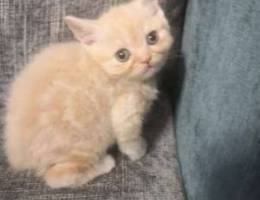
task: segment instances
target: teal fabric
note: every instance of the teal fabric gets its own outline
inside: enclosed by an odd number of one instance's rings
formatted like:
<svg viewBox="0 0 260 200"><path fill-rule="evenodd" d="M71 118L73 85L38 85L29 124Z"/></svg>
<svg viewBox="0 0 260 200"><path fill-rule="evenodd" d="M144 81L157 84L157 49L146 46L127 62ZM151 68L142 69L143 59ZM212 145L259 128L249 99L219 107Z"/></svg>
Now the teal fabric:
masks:
<svg viewBox="0 0 260 200"><path fill-rule="evenodd" d="M191 0L188 4L185 25L182 51L184 56L184 74L181 95L177 113L177 128L178 148L188 200L260 200L260 73L260 0Z"/></svg>

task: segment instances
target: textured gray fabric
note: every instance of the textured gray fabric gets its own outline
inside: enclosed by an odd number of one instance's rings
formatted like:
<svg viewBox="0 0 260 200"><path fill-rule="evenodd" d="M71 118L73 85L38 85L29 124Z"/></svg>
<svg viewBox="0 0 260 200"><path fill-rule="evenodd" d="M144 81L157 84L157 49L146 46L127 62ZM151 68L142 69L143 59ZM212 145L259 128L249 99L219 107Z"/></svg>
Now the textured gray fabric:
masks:
<svg viewBox="0 0 260 200"><path fill-rule="evenodd" d="M51 190L31 175L21 174L15 174L9 170L3 153L0 154L0 200L42 200L77 199L100 200L136 200L140 199L155 200L183 200L178 172L178 163L176 158L175 141L173 130L172 119L169 104L163 97L155 107L153 112L149 115L144 131L149 143L149 152L145 158L138 162L130 162L120 154L116 154L117 162L117 166L110 174L103 176L92 182L87 186L77 189ZM70 14L82 17L94 17L103 10L110 6L123 1L111 0L28 0L24 1L8 0L0 0L0 103L1 111L4 106L4 102L8 85L18 71L22 69L31 56L49 43L61 41L70 40L72 36L62 21L63 16ZM175 9L171 9L179 1L171 1L167 2L163 0L162 4L168 11L172 21L175 17L176 13ZM4 146L1 138L0 147ZM1 127L4 123L1 119ZM3 115L3 110L1 112L1 118Z"/></svg>
<svg viewBox="0 0 260 200"><path fill-rule="evenodd" d="M260 0L191 0L188 4L184 33L183 46L183 51L185 59L185 74L182 94L177 116L177 129L178 147L184 180L189 200L260 200L260 194L259 186L260 182L260 142L260 69Z"/></svg>

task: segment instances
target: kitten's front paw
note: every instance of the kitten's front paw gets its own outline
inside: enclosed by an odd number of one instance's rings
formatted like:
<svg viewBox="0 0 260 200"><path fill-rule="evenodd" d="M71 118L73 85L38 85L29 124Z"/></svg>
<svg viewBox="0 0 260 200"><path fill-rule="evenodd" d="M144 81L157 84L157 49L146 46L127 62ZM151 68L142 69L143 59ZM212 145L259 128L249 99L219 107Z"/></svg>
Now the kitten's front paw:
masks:
<svg viewBox="0 0 260 200"><path fill-rule="evenodd" d="M133 161L135 161L141 159L145 154L147 149L147 145L145 140L142 138L137 138L139 139L129 141L119 144L120 151L125 154Z"/></svg>

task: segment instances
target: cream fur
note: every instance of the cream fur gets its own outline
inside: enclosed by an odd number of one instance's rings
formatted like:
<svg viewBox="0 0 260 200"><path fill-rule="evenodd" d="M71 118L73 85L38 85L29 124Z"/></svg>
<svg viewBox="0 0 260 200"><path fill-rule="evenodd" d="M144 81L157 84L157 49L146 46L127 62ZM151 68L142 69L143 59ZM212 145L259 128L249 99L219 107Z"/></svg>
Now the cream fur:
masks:
<svg viewBox="0 0 260 200"><path fill-rule="evenodd" d="M137 0L130 3L113 8L96 20L82 20L72 17L67 17L66 21L79 42L74 42L51 45L39 53L17 77L11 86L10 92L7 104L7 110L5 136L6 141L5 145L8 161L14 170L33 170L46 181L49 186L54 188L79 186L93 179L97 176L110 172L115 164L113 158L105 153L108 147L114 143L118 143L120 150L134 160L140 159L146 153L146 144L141 135L142 119L157 96L157 91L155 81L155 75L161 68L164 63L173 40L169 32L169 26L162 11L155 1ZM114 53L121 47L127 48L131 51L132 55L129 61L122 63L115 59ZM145 41L146 34L153 30L157 30L160 37L159 43L150 47ZM144 56L151 56L150 64L152 68L148 68L147 64L140 62Z"/></svg>

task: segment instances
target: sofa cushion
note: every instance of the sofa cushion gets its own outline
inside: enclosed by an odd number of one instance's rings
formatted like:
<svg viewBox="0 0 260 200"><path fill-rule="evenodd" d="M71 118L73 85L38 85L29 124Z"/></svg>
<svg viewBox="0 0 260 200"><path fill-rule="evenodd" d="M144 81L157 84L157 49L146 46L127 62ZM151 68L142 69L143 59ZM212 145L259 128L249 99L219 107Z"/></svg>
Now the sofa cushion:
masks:
<svg viewBox="0 0 260 200"><path fill-rule="evenodd" d="M250 0L193 0L188 2L183 44L183 51L185 58L185 74L181 99L178 109L177 122L178 150L188 198L192 200L260 200L260 186L260 148L259 144L260 132L260 33L260 1Z"/></svg>

